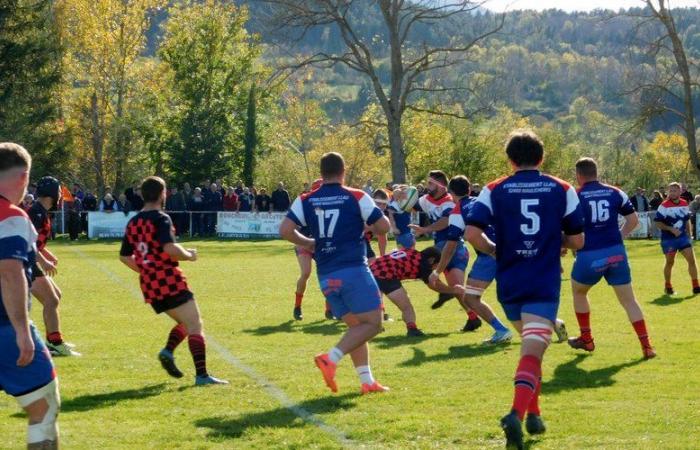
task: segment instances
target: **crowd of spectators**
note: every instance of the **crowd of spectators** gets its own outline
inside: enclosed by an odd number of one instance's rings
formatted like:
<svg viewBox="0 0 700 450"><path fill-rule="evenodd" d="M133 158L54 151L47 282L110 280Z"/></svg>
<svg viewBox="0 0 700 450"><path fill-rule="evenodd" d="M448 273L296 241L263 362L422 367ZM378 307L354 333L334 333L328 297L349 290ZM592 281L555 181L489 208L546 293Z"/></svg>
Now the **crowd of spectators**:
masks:
<svg viewBox="0 0 700 450"><path fill-rule="evenodd" d="M648 198L646 189L639 187L629 195L630 200L633 206L638 213L646 213L648 222L648 238L656 238L660 237L660 230L655 226L654 217L656 212L660 206L666 199L667 195L664 186L658 189L653 191L650 198ZM688 202L691 215L691 232L694 239L697 239L696 232L696 216L700 211L700 195L693 195L686 183L681 183L681 198Z"/></svg>

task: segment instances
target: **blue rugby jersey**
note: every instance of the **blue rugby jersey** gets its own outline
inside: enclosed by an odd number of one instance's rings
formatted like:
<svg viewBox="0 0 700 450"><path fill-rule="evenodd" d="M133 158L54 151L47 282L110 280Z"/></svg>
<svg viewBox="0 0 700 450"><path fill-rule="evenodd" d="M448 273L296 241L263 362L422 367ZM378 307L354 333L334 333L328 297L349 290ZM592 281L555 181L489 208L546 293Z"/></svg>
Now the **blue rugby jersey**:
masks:
<svg viewBox="0 0 700 450"><path fill-rule="evenodd" d="M661 204L656 212L655 221L663 223L669 226L680 230L683 234L687 234L687 223L690 218L690 213L687 201L683 199L679 199L675 202L669 199ZM670 232L663 230L661 233L661 240L665 240L676 239L676 237Z"/></svg>
<svg viewBox="0 0 700 450"><path fill-rule="evenodd" d="M597 250L623 244L623 242L618 223L618 215L625 216L636 213L627 195L618 188L595 181L591 181L583 185L578 191L578 195L585 218L585 244L581 251Z"/></svg>
<svg viewBox="0 0 700 450"><path fill-rule="evenodd" d="M427 194L419 198L418 205L420 210L427 214L431 225L443 218L448 217L455 206L455 204L450 194L446 194L438 199L434 199L428 194ZM448 240L448 226L444 229L433 233L433 236L435 243L443 242Z"/></svg>

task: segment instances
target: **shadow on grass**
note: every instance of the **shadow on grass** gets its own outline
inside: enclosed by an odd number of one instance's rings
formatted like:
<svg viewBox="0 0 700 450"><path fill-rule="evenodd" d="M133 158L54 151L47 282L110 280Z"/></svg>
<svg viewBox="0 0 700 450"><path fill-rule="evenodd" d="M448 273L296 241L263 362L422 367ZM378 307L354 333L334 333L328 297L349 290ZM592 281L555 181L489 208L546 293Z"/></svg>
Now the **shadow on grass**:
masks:
<svg viewBox="0 0 700 450"><path fill-rule="evenodd" d="M257 336L266 336L281 333L291 333L302 332L307 334L336 335L340 333L347 327L340 321L319 320L309 323L298 322L289 320L277 325L269 325L243 330L243 332Z"/></svg>
<svg viewBox="0 0 700 450"><path fill-rule="evenodd" d="M691 295L684 297L673 296L665 294L651 301L651 303L660 306L668 306L677 304L695 297L695 295Z"/></svg>
<svg viewBox="0 0 700 450"><path fill-rule="evenodd" d="M383 336L372 339L371 343L376 345L380 348L391 348L406 345L411 345L435 338L443 338L451 335L451 333L433 333L435 334L426 333L426 336L416 337L409 337L404 334L398 335Z"/></svg>
<svg viewBox="0 0 700 450"><path fill-rule="evenodd" d="M543 383L542 390L547 394L580 389L591 389L611 386L617 382L612 377L625 368L637 365L645 360L640 359L624 363L612 365L608 367L587 371L577 366L589 356L585 354L578 354L570 361L560 365L554 370L554 377L549 381Z"/></svg>
<svg viewBox="0 0 700 450"><path fill-rule="evenodd" d="M345 410L357 406L351 400L359 396L356 394L346 394L342 396L328 396L305 401L289 408L281 407L266 411L244 414L237 418L223 417L213 417L198 420L194 422L196 427L209 429L208 437L233 439L240 438L248 429L265 432L260 428L282 428L286 429L301 428L307 423L318 424L318 418L311 415L330 413L340 410Z"/></svg>
<svg viewBox="0 0 700 450"><path fill-rule="evenodd" d="M159 395L164 391L166 384L162 383L159 384L146 386L141 388L116 391L107 393L86 395L76 397L62 401L61 410L62 413L73 412L83 412L103 408L115 406L122 401L135 400L139 400Z"/></svg>
<svg viewBox="0 0 700 450"><path fill-rule="evenodd" d="M447 353L436 354L428 356L424 351L415 347L412 348L414 354L412 358L397 365L405 367L419 366L428 363L465 358L487 355L503 351L509 344L499 345L465 344L467 345L453 346L449 348Z"/></svg>

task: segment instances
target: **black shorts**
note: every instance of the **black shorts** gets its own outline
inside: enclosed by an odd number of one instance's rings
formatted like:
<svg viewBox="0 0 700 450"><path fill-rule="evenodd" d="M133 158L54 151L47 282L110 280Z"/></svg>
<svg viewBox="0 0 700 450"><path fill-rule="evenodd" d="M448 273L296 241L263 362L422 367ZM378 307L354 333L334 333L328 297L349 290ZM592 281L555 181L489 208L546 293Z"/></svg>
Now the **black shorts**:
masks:
<svg viewBox="0 0 700 450"><path fill-rule="evenodd" d="M386 280L380 279L376 279L377 284L380 290L383 294L387 295L397 290L402 288L402 284L400 280L394 279Z"/></svg>
<svg viewBox="0 0 700 450"><path fill-rule="evenodd" d="M35 262L32 266L31 271L32 274L31 281L33 281L41 277L45 277L45 273L44 272L39 265Z"/></svg>
<svg viewBox="0 0 700 450"><path fill-rule="evenodd" d="M150 304L151 306L158 315L164 312L178 307L186 303L194 298L194 296L192 292L185 290L173 296L167 297L163 299L159 300L153 300Z"/></svg>

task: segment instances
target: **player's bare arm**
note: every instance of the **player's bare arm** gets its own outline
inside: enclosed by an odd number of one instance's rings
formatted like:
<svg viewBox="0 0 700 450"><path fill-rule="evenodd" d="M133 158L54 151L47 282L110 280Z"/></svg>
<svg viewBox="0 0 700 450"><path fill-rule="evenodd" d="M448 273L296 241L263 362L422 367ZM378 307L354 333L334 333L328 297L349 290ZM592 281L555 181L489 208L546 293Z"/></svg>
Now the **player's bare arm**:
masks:
<svg viewBox="0 0 700 450"><path fill-rule="evenodd" d="M682 233L680 230L672 226L670 226L660 221L655 221L655 222L657 226L660 230L668 232L672 234L676 237L679 237Z"/></svg>
<svg viewBox="0 0 700 450"><path fill-rule="evenodd" d="M624 240L636 229L639 223L639 219L637 213L635 212L624 216L625 220L625 224L623 226L621 230L621 234Z"/></svg>
<svg viewBox="0 0 700 450"><path fill-rule="evenodd" d="M369 225L370 230L377 236L384 235L389 232L390 228L390 223L388 219L383 215L381 218L371 225Z"/></svg>
<svg viewBox="0 0 700 450"><path fill-rule="evenodd" d="M465 231L465 235L469 243L473 245L476 250L491 256L496 256L496 244L489 239L485 234L482 229L472 225L468 225Z"/></svg>
<svg viewBox="0 0 700 450"><path fill-rule="evenodd" d="M685 228L687 236L692 240L691 225L691 224L690 220L687 220L685 224Z"/></svg>
<svg viewBox="0 0 700 450"><path fill-rule="evenodd" d="M140 273L139 269L137 265L133 256L134 255L126 256L120 255L120 261L125 265L135 272Z"/></svg>
<svg viewBox="0 0 700 450"><path fill-rule="evenodd" d="M441 253L441 257L439 262L437 266L431 273L429 277L429 287L434 288L439 281L439 275L445 271L447 266L451 260L455 252L457 245L457 241L448 241L445 245ZM450 292L444 292L447 293L452 293Z"/></svg>
<svg viewBox="0 0 700 450"><path fill-rule="evenodd" d="M41 252L37 252L36 257L37 263L46 274L52 277L56 276L57 270L55 263L49 259Z"/></svg>
<svg viewBox="0 0 700 450"><path fill-rule="evenodd" d="M55 265L57 265L58 261L58 259L49 249L45 247L38 253L41 253L45 258L45 259L49 261Z"/></svg>
<svg viewBox="0 0 700 450"><path fill-rule="evenodd" d="M562 234L562 247L574 250L579 250L584 247L585 242L584 233L578 233L580 234L570 235Z"/></svg>
<svg viewBox="0 0 700 450"><path fill-rule="evenodd" d="M179 244L170 242L164 245L164 251L169 254L172 259L176 261L196 261L197 257L197 251L194 249L186 249Z"/></svg>
<svg viewBox="0 0 700 450"><path fill-rule="evenodd" d="M429 288L434 291L439 293L452 294L456 296L461 298L464 294L465 289L462 285L458 285L450 286L441 281L442 280L437 279L433 285L429 285Z"/></svg>
<svg viewBox="0 0 700 450"><path fill-rule="evenodd" d="M417 235L429 234L435 232L441 231L445 229L449 226L449 217L443 217L431 225L423 227L415 224L410 224L409 227L414 230Z"/></svg>
<svg viewBox="0 0 700 450"><path fill-rule="evenodd" d="M10 259L0 260L0 288L2 291L2 301L10 321L16 333L16 342L19 349L19 357L16 364L21 367L29 365L33 361L35 348L30 333L27 302L29 294L27 281L21 261Z"/></svg>
<svg viewBox="0 0 700 450"><path fill-rule="evenodd" d="M280 236L284 239L294 244L312 251L314 250L315 240L307 237L299 233L297 225L290 219L285 217L280 226Z"/></svg>
<svg viewBox="0 0 700 450"><path fill-rule="evenodd" d="M392 210L389 210L388 218L390 223L390 229L392 233L392 234L397 235L399 234L399 231L395 224L394 213Z"/></svg>

